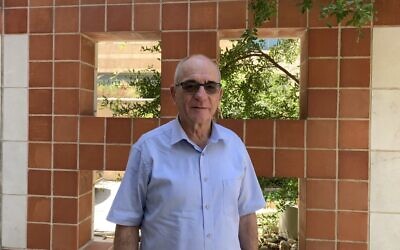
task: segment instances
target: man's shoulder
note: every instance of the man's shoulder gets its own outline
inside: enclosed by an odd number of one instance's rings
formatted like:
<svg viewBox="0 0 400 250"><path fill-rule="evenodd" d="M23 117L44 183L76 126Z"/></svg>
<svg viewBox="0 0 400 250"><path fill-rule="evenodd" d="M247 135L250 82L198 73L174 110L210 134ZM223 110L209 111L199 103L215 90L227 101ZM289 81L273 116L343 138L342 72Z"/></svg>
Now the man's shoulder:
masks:
<svg viewBox="0 0 400 250"><path fill-rule="evenodd" d="M135 144L135 146L140 147L145 143L151 142L157 140L163 140L167 139L166 137L171 129L172 121L169 122L151 130L141 135L140 137Z"/></svg>
<svg viewBox="0 0 400 250"><path fill-rule="evenodd" d="M225 140L234 142L239 143L243 143L242 139L232 130L228 128L223 126L223 125L216 123L215 124L217 129L220 134L221 137Z"/></svg>

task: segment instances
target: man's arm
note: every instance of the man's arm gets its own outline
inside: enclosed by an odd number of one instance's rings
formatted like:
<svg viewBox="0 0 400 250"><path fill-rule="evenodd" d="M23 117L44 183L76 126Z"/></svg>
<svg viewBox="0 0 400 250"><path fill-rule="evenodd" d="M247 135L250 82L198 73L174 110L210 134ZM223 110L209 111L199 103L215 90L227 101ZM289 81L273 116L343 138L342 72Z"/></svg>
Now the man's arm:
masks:
<svg viewBox="0 0 400 250"><path fill-rule="evenodd" d="M114 250L138 250L139 234L139 227L133 226L125 226L119 225L117 224L116 226L114 242Z"/></svg>
<svg viewBox="0 0 400 250"><path fill-rule="evenodd" d="M257 223L257 219L255 213L251 213L240 217L239 228L239 237L240 245L242 250L257 250L258 248L258 238Z"/></svg>

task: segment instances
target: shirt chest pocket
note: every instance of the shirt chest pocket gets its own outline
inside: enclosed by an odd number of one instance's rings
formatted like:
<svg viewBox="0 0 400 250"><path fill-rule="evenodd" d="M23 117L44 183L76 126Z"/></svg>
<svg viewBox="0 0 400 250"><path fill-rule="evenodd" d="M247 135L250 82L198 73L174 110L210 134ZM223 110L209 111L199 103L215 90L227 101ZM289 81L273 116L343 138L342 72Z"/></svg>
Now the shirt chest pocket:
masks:
<svg viewBox="0 0 400 250"><path fill-rule="evenodd" d="M241 183L241 178L236 178L232 179L229 179L223 180L223 204L224 212L230 215L237 215L238 213L238 201L240 193Z"/></svg>

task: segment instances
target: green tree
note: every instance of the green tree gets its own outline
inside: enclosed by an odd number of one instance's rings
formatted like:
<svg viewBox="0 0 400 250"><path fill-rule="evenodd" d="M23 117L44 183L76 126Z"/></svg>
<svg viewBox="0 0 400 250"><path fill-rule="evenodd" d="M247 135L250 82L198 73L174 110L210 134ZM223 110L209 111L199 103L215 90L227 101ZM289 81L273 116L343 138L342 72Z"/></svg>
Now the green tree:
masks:
<svg viewBox="0 0 400 250"><path fill-rule="evenodd" d="M106 107L110 109L114 117L150 118L155 118L159 117L160 113L161 76L161 74L150 65L146 70L135 71L134 69L128 71L127 77L123 80L118 77L118 72L111 77L111 85L121 85L121 81L126 81L130 87L133 87L139 97L144 99L146 101L134 102L128 102L124 101L119 98L116 100L111 100L105 96L101 104L102 107ZM160 42L150 47L144 46L140 47L142 52L159 53L161 52L161 43Z"/></svg>
<svg viewBox="0 0 400 250"><path fill-rule="evenodd" d="M239 119L260 118L290 119L298 118L299 108L298 102L299 94L298 68L295 73L291 73L278 63L291 64L299 57L299 41L295 39L279 39L275 45L268 49L268 53L263 48L264 40L245 34L246 38L233 42L233 47L222 51L219 64L221 71L222 83L225 90L221 105L221 115L226 118L235 118ZM129 71L127 81L129 85L133 87L141 98L155 98L151 101L137 102L125 102L119 99L111 100L105 97L102 106L110 108L114 116L121 117L158 117L160 112L160 73L150 68L144 71ZM160 46L152 48L151 52L159 52ZM119 80L115 80L114 84L120 84ZM115 75L113 79L120 79Z"/></svg>
<svg viewBox="0 0 400 250"><path fill-rule="evenodd" d="M297 204L298 194L298 182L297 178L289 178L277 177L273 178L263 177L258 177L258 180L263 190L264 197L267 202L271 202L275 204L279 212L283 212L286 208L290 206L294 206Z"/></svg>
<svg viewBox="0 0 400 250"><path fill-rule="evenodd" d="M219 63L224 91L224 95L221 103L220 112L223 118L228 118L247 119L251 118L268 119L294 119L299 117L299 68L290 71L281 65L293 64L299 56L299 41L296 39L278 39L277 44L273 46L267 51L262 47L266 40L256 38L256 34L252 31L247 30L242 36L240 40L233 42L232 48L222 50Z"/></svg>
<svg viewBox="0 0 400 250"><path fill-rule="evenodd" d="M138 71L130 70L128 73L128 77L127 81L129 86L134 87L137 93L140 97L145 99L145 101L137 102L127 102L120 99L115 100L111 100L104 96L101 105L108 108L112 111L113 116L118 117L135 117L152 118L159 117L160 111L160 87L161 77L160 73L152 68L146 70ZM116 80L113 84L119 85L121 80Z"/></svg>
<svg viewBox="0 0 400 250"><path fill-rule="evenodd" d="M345 25L355 26L361 33L361 28L371 23L375 11L373 7L374 0L332 0L325 4L320 4L320 15L321 19L328 20L328 17L334 17L337 23L339 24L346 20ZM250 6L254 14L254 23L256 27L260 27L265 21L269 21L276 14L277 0L250 0ZM297 0L299 10L303 13L315 7L314 5L316 1L312 0ZM327 21L327 26L333 25Z"/></svg>

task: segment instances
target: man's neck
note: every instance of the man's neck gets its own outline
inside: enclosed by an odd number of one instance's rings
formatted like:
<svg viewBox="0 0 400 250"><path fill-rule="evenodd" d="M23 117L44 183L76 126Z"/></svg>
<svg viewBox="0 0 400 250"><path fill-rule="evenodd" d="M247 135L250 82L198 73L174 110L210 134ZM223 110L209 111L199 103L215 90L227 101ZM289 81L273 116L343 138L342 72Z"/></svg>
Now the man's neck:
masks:
<svg viewBox="0 0 400 250"><path fill-rule="evenodd" d="M185 121L179 120L182 127L189 139L192 141L201 148L203 149L207 144L208 140L211 135L211 131L212 127L211 125L211 121L207 123L191 124L187 124Z"/></svg>

